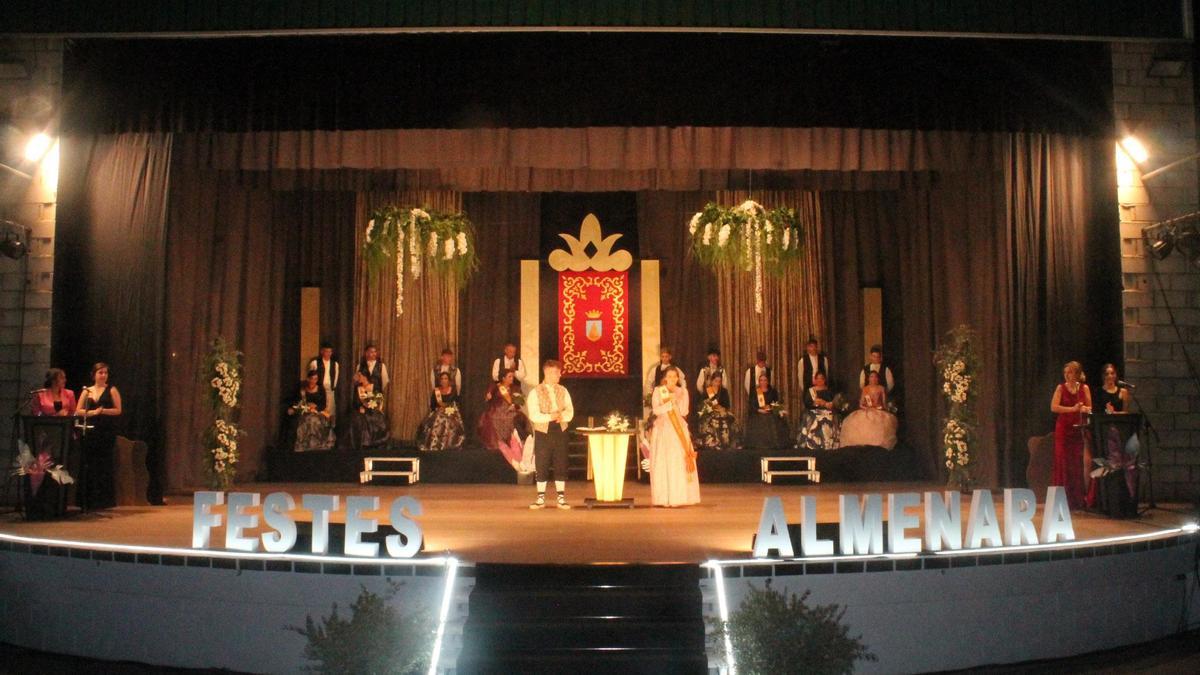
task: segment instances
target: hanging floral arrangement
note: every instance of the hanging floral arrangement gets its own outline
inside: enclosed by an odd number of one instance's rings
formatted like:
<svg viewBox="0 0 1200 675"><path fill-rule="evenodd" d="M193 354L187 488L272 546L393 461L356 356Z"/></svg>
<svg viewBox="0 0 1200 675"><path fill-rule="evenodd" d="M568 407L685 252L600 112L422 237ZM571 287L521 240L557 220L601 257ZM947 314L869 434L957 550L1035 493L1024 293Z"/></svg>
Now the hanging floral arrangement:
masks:
<svg viewBox="0 0 1200 675"><path fill-rule="evenodd" d="M403 315L405 276L418 280L424 270L454 279L461 287L478 266L478 260L474 229L466 215L460 212L443 212L430 209L384 206L374 211L366 226L363 248L363 254L371 274L376 274L389 263L393 264L396 283L396 317Z"/></svg>
<svg viewBox="0 0 1200 675"><path fill-rule="evenodd" d="M233 484L238 460L238 437L244 434L237 426L237 410L240 404L242 373L241 352L229 348L222 337L217 337L212 342L201 371L202 381L207 389L207 399L212 410L213 422L204 432L203 445L207 450L206 465L210 488L226 490Z"/></svg>
<svg viewBox="0 0 1200 675"><path fill-rule="evenodd" d="M709 267L738 269L753 274L755 286L755 313L763 312L763 288L764 274L780 275L800 257L803 231L794 210L790 208L767 209L752 199L734 207L723 207L711 202L691 218L688 229L693 251L699 261Z"/></svg>
<svg viewBox="0 0 1200 675"><path fill-rule="evenodd" d="M975 464L971 445L975 438L976 420L972 409L973 397L972 386L981 366L974 345L976 338L974 333L967 325L960 325L947 334L946 341L935 351L935 364L942 378L942 392L947 402L947 415L943 422L943 445L949 486L964 491L971 489L975 482L972 472Z"/></svg>

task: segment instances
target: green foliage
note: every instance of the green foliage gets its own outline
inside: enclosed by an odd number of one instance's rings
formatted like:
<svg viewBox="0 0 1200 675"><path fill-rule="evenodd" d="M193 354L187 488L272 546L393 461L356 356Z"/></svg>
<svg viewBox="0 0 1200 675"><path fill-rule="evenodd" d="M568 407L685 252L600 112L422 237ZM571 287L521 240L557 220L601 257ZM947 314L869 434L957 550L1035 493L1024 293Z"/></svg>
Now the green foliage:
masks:
<svg viewBox="0 0 1200 675"><path fill-rule="evenodd" d="M718 650L723 649L726 636L730 638L738 672L750 675L781 675L789 673L839 674L852 672L857 660L876 661L875 657L862 642L860 637L850 637L849 626L842 623L845 610L836 604L813 606L807 605L808 591L801 595L773 590L769 579L761 589L751 584L748 595L726 625L717 621L709 638Z"/></svg>
<svg viewBox="0 0 1200 675"><path fill-rule="evenodd" d="M304 656L315 664L309 668L312 672L334 674L371 674L380 673L399 674L424 673L428 667L434 634L431 614L422 607L399 614L392 601L399 586L394 584L384 596L371 593L364 586L350 606L350 619L340 616L336 602L329 616L316 620L307 615L305 627L289 626L288 630L304 635L307 640Z"/></svg>
<svg viewBox="0 0 1200 675"><path fill-rule="evenodd" d="M766 209L756 202L748 201L734 207L723 207L711 202L692 218L688 225L693 252L698 261L710 267L732 267L746 271L754 270L755 254L759 256L763 271L775 275L781 275L789 265L799 260L803 241L803 229L794 210L789 208Z"/></svg>
<svg viewBox="0 0 1200 675"><path fill-rule="evenodd" d="M948 478L948 486L964 491L971 489L975 482L972 470L975 463L971 446L975 439L976 431L976 418L972 407L977 380L981 370L980 359L976 351L977 336L969 326L962 324L948 332L943 342L935 352L934 361L942 381L942 391L947 403L947 413L943 421L943 447Z"/></svg>
<svg viewBox="0 0 1200 675"><path fill-rule="evenodd" d="M461 286L479 266L474 229L468 217L460 212L447 212L421 208L400 207L389 205L375 210L369 220L363 246L363 254L371 274L375 275L389 263L393 267L399 264L414 278L418 278L425 268L453 278ZM404 260L396 260L398 246ZM448 256L446 246L447 241L453 242Z"/></svg>
<svg viewBox="0 0 1200 675"><path fill-rule="evenodd" d="M242 375L241 352L231 349L222 337L218 336L211 341L209 350L202 363L200 371L201 386L205 389L213 420L202 436L202 445L207 451L205 465L209 488L226 490L233 484L238 458L238 437L242 434L236 425L240 403Z"/></svg>

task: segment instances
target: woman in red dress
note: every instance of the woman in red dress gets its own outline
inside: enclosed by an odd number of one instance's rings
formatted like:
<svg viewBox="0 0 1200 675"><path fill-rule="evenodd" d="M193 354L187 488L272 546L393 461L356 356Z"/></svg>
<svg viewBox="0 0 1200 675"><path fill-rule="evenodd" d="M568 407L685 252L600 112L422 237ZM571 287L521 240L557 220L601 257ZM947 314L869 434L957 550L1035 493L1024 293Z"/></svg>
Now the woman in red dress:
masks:
<svg viewBox="0 0 1200 675"><path fill-rule="evenodd" d="M1065 364L1063 371L1064 382L1056 387L1051 404L1051 411L1057 415L1055 430L1055 448L1053 473L1051 485L1064 486L1071 509L1086 507L1085 498L1084 471L1085 429L1081 425L1086 423L1085 415L1091 412L1091 396L1081 365L1075 361Z"/></svg>

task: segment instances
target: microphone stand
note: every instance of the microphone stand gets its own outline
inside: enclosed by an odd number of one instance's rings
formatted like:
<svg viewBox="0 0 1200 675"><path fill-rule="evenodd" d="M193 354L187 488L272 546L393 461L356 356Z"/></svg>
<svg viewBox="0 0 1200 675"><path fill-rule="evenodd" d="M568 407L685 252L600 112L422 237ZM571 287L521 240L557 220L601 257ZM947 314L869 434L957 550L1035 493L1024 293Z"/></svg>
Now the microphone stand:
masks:
<svg viewBox="0 0 1200 675"><path fill-rule="evenodd" d="M1154 495L1153 482L1152 444L1148 440L1146 447L1146 460L1147 488L1148 496L1147 501L1149 509L1156 509L1157 507ZM1133 402L1136 404L1142 419L1143 425L1155 443L1162 444L1156 428L1152 425L1150 417L1140 403L1134 389L1129 387L1123 387L1129 391Z"/></svg>

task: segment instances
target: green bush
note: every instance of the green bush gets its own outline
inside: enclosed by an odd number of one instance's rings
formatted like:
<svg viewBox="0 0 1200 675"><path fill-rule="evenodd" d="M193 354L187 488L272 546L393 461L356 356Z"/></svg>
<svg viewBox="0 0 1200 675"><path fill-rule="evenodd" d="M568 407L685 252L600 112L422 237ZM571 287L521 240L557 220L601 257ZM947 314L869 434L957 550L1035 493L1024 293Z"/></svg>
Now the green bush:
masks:
<svg viewBox="0 0 1200 675"><path fill-rule="evenodd" d="M837 605L809 606L806 602L810 592L800 595L772 590L769 579L763 589L750 585L749 594L724 626L718 619L710 636L719 651L723 651L725 638L729 636L738 673L769 675L792 673L839 674L852 672L857 660L876 661L875 657L861 641L861 637L849 637L849 626L841 623L845 610Z"/></svg>
<svg viewBox="0 0 1200 675"><path fill-rule="evenodd" d="M394 584L384 596L372 593L363 586L358 596L351 604L349 620L341 618L336 602L329 616L316 621L308 615L304 628L289 625L288 629L306 636L305 657L315 664L309 668L312 672L335 674L369 674L380 673L397 674L424 673L428 667L434 631L430 613L423 607L399 614L391 601L399 587Z"/></svg>

